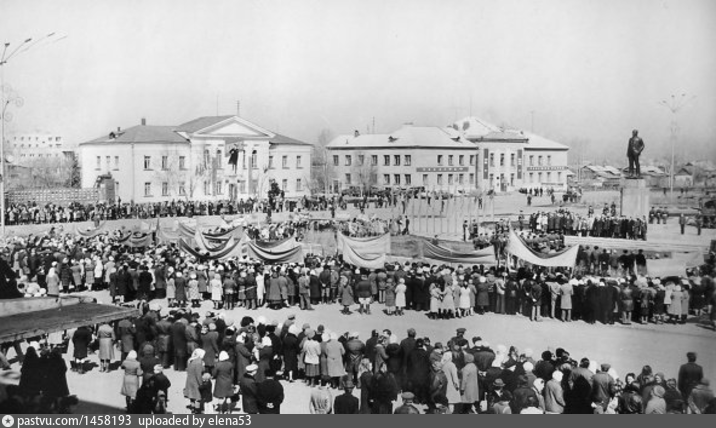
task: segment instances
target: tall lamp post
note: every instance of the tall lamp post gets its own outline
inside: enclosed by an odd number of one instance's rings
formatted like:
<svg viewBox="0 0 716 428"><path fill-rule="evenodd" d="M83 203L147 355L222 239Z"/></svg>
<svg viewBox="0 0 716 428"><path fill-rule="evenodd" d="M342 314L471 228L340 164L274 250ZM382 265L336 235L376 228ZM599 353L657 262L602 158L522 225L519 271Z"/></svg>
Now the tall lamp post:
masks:
<svg viewBox="0 0 716 428"><path fill-rule="evenodd" d="M6 64L12 59L31 49L40 43L54 37L54 32L33 41L33 38L28 38L12 49L10 49L11 43L7 42L3 45L2 55L0 57L0 124L1 128L0 135L0 237L5 238L5 220L6 209L5 204L6 200L5 189L6 178L5 157L5 122L9 121L11 117L7 109L11 103L19 107L23 104L23 99L13 93L9 87L5 85L4 73ZM53 41L55 42L61 40L64 36Z"/></svg>
<svg viewBox="0 0 716 428"><path fill-rule="evenodd" d="M670 125L671 155L670 176L670 197L673 198L674 185L675 179L675 146L678 139L679 128L677 115L680 110L696 97L694 96L687 98L687 94L683 93L679 96L677 96L672 94L669 99L660 101L659 104L665 106L672 114L672 119Z"/></svg>

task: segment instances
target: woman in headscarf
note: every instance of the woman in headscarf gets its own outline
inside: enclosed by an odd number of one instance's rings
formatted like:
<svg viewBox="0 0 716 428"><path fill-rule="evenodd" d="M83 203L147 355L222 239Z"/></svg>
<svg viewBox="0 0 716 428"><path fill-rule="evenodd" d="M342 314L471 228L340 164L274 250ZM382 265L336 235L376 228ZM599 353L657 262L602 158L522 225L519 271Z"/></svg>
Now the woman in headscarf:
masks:
<svg viewBox="0 0 716 428"><path fill-rule="evenodd" d="M446 396L448 400L449 408L448 413L454 413L455 405L461 403L460 388L460 381L457 369L453 361L453 357L452 352L448 351L443 354L441 362L442 366L442 370L447 379L446 390Z"/></svg>
<svg viewBox="0 0 716 428"><path fill-rule="evenodd" d="M258 343L257 350L257 354L258 366L259 368L255 378L257 383L263 382L266 378L265 374L268 369L271 369L271 364L273 356L273 351L272 342L269 336L265 335Z"/></svg>
<svg viewBox="0 0 716 428"><path fill-rule="evenodd" d="M326 343L326 352L328 376L331 381L331 386L338 389L340 377L345 374L345 368L343 362L343 357L345 353L345 347L338 340L338 333L330 333L329 339Z"/></svg>
<svg viewBox="0 0 716 428"><path fill-rule="evenodd" d="M404 310L406 306L406 295L407 287L405 283L405 278L398 278L398 283L395 289L395 303L397 310L396 315L400 316L404 315Z"/></svg>
<svg viewBox="0 0 716 428"><path fill-rule="evenodd" d="M212 371L212 377L215 379L213 396L218 399L217 406L219 413L231 413L231 408L228 400L234 395L233 389L234 369L227 352L222 350L219 356L219 361Z"/></svg>
<svg viewBox="0 0 716 428"><path fill-rule="evenodd" d="M53 261L49 270L46 277L47 291L47 296L59 296L60 288L60 280L59 275L57 269L57 262Z"/></svg>
<svg viewBox="0 0 716 428"><path fill-rule="evenodd" d="M442 299L441 306L443 318L448 319L454 318L455 305L454 302L454 291L452 282L445 281L444 286L442 293Z"/></svg>
<svg viewBox="0 0 716 428"><path fill-rule="evenodd" d="M671 302L668 308L669 322L674 324L679 323L682 315L682 301L683 293L681 289L681 286L677 284L673 288L671 294Z"/></svg>
<svg viewBox="0 0 716 428"><path fill-rule="evenodd" d="M368 358L363 358L359 364L357 378L358 376L358 387L361 391L360 400L360 407L359 414L370 414L372 407L370 392L372 385L371 383L373 378L372 365Z"/></svg>
<svg viewBox="0 0 716 428"><path fill-rule="evenodd" d="M29 402L34 402L40 395L40 393L44 386L43 374L44 370L42 362L35 347L39 348L39 344L34 344L27 348L24 359L22 363L20 380L19 384L20 394Z"/></svg>
<svg viewBox="0 0 716 428"><path fill-rule="evenodd" d="M385 283L383 292L387 315L393 315L395 311L396 301L396 289L395 284L392 277L386 277Z"/></svg>
<svg viewBox="0 0 716 428"><path fill-rule="evenodd" d="M438 282L432 281L429 286L430 303L428 315L429 319L436 319L440 312L440 306L442 295Z"/></svg>
<svg viewBox="0 0 716 428"><path fill-rule="evenodd" d="M99 328L97 332L97 336L99 343L99 357L101 366L100 368L100 372L109 372L110 361L114 359L114 344L116 340L115 330L107 323L103 323Z"/></svg>
<svg viewBox="0 0 716 428"><path fill-rule="evenodd" d="M123 361L121 366L125 371L121 390L121 394L125 396L127 407L127 411L131 412L133 408L133 403L136 397L140 382L140 378L143 374L140 363L137 359L137 352L133 350L129 352L129 353L124 361Z"/></svg>
<svg viewBox="0 0 716 428"><path fill-rule="evenodd" d="M188 291L188 297L191 302L192 308L199 308L200 306L201 297L199 289L199 281L198 283L196 272L192 271L189 275L189 280L187 285Z"/></svg>
<svg viewBox="0 0 716 428"><path fill-rule="evenodd" d="M475 359L473 354L466 352L464 356L465 364L461 371L461 379L460 384L461 400L462 404L459 413L466 414L470 413L474 405L477 413L480 409L480 400L479 389L478 372L477 367L474 363Z"/></svg>
<svg viewBox="0 0 716 428"><path fill-rule="evenodd" d="M61 405L62 399L70 395L69 389L66 376L67 368L65 361L62 356L61 348L55 347L50 352L46 365L46 374L44 390L44 396L47 401L52 404L53 410L61 414L62 410Z"/></svg>
<svg viewBox="0 0 716 428"><path fill-rule="evenodd" d="M175 281L174 270L171 266L167 269L166 280L166 294L167 302L169 307L177 307L176 300L176 286Z"/></svg>
<svg viewBox="0 0 716 428"><path fill-rule="evenodd" d="M304 341L302 348L305 354L304 356L306 383L310 386L314 386L318 384L318 380L320 376L320 365L319 367L320 360L321 348L320 343L315 340L315 330L309 329L306 334L306 338Z"/></svg>
<svg viewBox="0 0 716 428"><path fill-rule="evenodd" d="M211 295L211 299L213 303L213 309L219 309L223 298L223 287L220 274L216 273L213 278L210 282Z"/></svg>
<svg viewBox="0 0 716 428"><path fill-rule="evenodd" d="M202 375L204 372L204 364L203 360L205 352L202 348L196 348L193 352L188 361L187 372L187 376L184 391L184 397L190 400L190 406L192 409L192 413L200 413L202 402L202 395L200 389L203 382Z"/></svg>
<svg viewBox="0 0 716 428"><path fill-rule="evenodd" d="M160 359L155 356L155 350L154 346L150 343L146 342L140 351L141 353L137 359L140 364L142 371L143 375L143 380L146 381L154 375L154 367L160 363Z"/></svg>
<svg viewBox="0 0 716 428"><path fill-rule="evenodd" d="M458 281L459 287L458 289L459 293L459 302L460 316L463 317L470 315L471 303L471 294L470 290L466 281L462 280Z"/></svg>
<svg viewBox="0 0 716 428"><path fill-rule="evenodd" d="M207 326L203 326L201 337L202 348L205 352L203 358L207 371L211 371L215 365L219 350L218 340L219 336L216 330L216 324L212 322Z"/></svg>
<svg viewBox="0 0 716 428"><path fill-rule="evenodd" d="M666 403L663 397L664 397L665 391L663 387L657 384L651 391L649 399L645 407L644 414L666 414Z"/></svg>
<svg viewBox="0 0 716 428"><path fill-rule="evenodd" d="M186 306L187 300L187 296L186 291L187 281L182 272L177 269L174 280L175 290L176 303L181 307Z"/></svg>

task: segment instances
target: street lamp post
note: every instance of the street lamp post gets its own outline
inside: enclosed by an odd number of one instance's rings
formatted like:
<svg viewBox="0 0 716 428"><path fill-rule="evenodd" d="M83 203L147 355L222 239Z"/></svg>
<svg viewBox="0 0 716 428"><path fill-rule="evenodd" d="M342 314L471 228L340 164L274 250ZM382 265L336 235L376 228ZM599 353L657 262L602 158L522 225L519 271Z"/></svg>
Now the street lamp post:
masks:
<svg viewBox="0 0 716 428"><path fill-rule="evenodd" d="M672 119L670 125L671 155L670 176L670 197L673 198L674 185L675 179L675 146L678 139L679 128L677 115L680 110L697 97L693 96L687 99L687 94L682 93L680 97L672 94L670 98L666 100L662 100L659 104L665 106L672 114Z"/></svg>
<svg viewBox="0 0 716 428"><path fill-rule="evenodd" d="M8 53L11 43L8 42L4 43L2 54L0 57L0 122L1 127L0 134L0 237L5 238L5 220L6 209L5 204L6 200L5 189L6 178L5 157L5 122L9 121L10 117L7 111L9 104L13 103L17 106L21 106L23 102L22 98L9 95L10 91L5 84L4 74L6 64L11 60L55 35L54 32L33 41L33 38L26 39ZM64 36L53 41L57 42L67 36ZM6 98L6 92L8 92L8 96Z"/></svg>

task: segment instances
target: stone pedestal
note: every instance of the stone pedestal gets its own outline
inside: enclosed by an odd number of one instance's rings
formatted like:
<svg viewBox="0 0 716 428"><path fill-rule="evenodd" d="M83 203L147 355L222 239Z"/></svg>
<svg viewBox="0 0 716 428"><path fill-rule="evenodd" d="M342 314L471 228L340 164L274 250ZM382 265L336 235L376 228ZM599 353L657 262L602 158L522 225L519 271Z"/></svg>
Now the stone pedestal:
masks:
<svg viewBox="0 0 716 428"><path fill-rule="evenodd" d="M621 183L621 215L628 217L639 218L648 217L650 207L649 198L650 191L646 184L646 180L642 179L623 179Z"/></svg>

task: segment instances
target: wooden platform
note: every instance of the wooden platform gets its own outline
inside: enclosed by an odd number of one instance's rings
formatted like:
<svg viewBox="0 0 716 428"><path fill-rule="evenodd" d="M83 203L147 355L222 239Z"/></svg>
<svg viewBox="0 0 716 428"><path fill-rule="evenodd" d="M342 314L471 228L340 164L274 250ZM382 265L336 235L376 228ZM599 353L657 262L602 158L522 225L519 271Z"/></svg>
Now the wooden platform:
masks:
<svg viewBox="0 0 716 428"><path fill-rule="evenodd" d="M0 314L0 343L12 342L81 326L88 326L130 317L138 316L139 312L137 309L111 305L85 302L45 309L28 311L11 315ZM8 304L14 300L20 305L23 299L4 300L4 304Z"/></svg>

